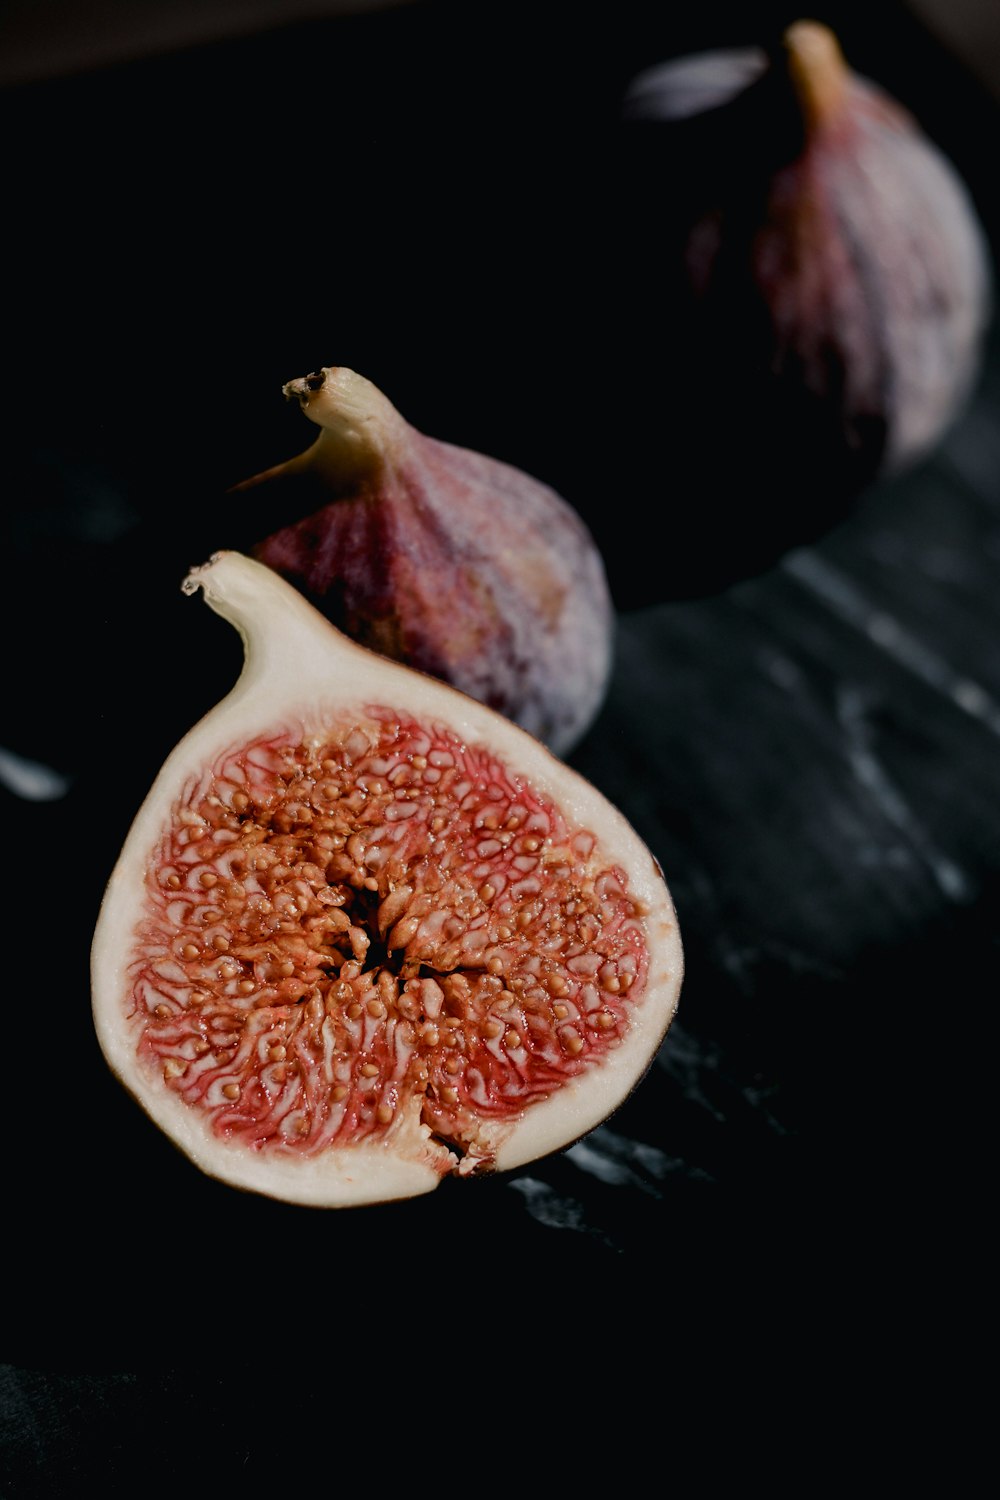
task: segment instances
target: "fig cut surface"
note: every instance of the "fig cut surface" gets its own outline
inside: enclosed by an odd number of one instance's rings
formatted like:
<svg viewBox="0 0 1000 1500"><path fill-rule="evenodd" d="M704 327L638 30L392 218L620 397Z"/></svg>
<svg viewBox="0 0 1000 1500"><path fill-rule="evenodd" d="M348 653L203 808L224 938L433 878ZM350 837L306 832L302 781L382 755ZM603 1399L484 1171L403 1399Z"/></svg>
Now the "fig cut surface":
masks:
<svg viewBox="0 0 1000 1500"><path fill-rule="evenodd" d="M104 895L92 946L92 1015L109 1066L153 1120L199 1168L233 1186L291 1202L334 1207L406 1198L429 1191L446 1175L508 1170L562 1148L608 1117L640 1081L675 1015L684 957L673 904L659 864L621 812L528 733L459 691L351 642L272 569L236 552L220 552L183 581L242 636L245 662L235 685L171 752L133 822Z"/></svg>

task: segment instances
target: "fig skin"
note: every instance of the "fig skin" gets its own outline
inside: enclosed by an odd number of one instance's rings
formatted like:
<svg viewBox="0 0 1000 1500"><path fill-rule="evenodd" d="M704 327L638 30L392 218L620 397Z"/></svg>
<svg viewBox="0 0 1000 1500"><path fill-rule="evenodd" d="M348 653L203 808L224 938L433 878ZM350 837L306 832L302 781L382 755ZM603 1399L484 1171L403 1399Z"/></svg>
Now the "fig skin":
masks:
<svg viewBox="0 0 1000 1500"><path fill-rule="evenodd" d="M838 502L851 499L872 481L902 473L930 454L963 407L979 373L984 338L993 313L993 267L987 238L966 183L909 112L877 84L850 70L831 29L801 20L788 28L776 49L722 49L653 66L634 78L624 101L635 202L642 184L669 217L669 229L633 221L643 260L642 287L657 300L671 336L677 385L649 397L669 405L694 473L729 487L733 512L754 511L760 524L779 499L795 525L785 541L807 540L839 513ZM748 503L747 478L758 480L762 505Z"/></svg>
<svg viewBox="0 0 1000 1500"><path fill-rule="evenodd" d="M330 1208L388 1201L430 1192L449 1173L505 1171L565 1147L611 1114L643 1078L676 1012L683 971L683 951L671 896L658 863L620 812L578 774L512 722L451 687L363 648L340 633L276 572L242 554L224 551L190 573L183 585L185 594L198 594L239 632L245 650L242 671L229 693L190 730L168 756L132 824L105 891L92 944L91 963L94 1026L108 1066L161 1130L198 1168L230 1186L285 1201ZM163 956L155 973L136 960L145 942L179 942L170 912L173 895L151 908L149 883L163 873L158 857L168 828L191 830L190 792L231 762L235 747L292 739L325 746L333 727L371 725L372 703L453 737L475 757L484 749L507 769L521 799L532 790L559 810L571 828L595 840L598 868L622 873L648 960L638 1002L630 1008L628 1026L610 1049L547 1096L508 1110L487 1109L476 1127L474 1148L458 1159L425 1122L420 1091L403 1094L396 1116L383 1134L302 1154L287 1149L265 1150L213 1130L204 1112L186 1103L142 1052L144 1029L154 1012L147 992L152 982L167 1003L167 1025L183 1021L196 997L177 996L177 961ZM251 1045L256 1046L255 1001L242 1001ZM199 886L200 855L187 866L177 868ZM311 865L299 865L288 874L302 880ZM232 844L227 834L218 842L222 859ZM173 878L161 890L183 891Z"/></svg>
<svg viewBox="0 0 1000 1500"><path fill-rule="evenodd" d="M374 383L344 367L327 367L287 383L282 389L321 430L315 442L299 455L232 486L237 495L267 484L280 491L282 513L292 519L246 549L297 587L337 627L368 648L441 679L512 719L561 756L568 755L590 727L605 699L613 651L614 611L604 562L591 534L577 512L549 486L500 460L427 436L409 425Z"/></svg>

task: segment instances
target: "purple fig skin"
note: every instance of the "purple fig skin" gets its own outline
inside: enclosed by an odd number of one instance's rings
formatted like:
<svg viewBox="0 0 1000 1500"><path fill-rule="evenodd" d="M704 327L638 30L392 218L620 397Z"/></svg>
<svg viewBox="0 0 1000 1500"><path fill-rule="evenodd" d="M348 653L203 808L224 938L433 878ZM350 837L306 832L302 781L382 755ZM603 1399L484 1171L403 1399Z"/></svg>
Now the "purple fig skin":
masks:
<svg viewBox="0 0 1000 1500"><path fill-rule="evenodd" d="M814 444L818 464L830 459L860 482L901 472L930 453L963 406L979 373L984 337L993 313L993 266L985 232L960 174L896 99L847 67L834 34L818 23L801 21L786 30L782 54L771 61L751 50L672 62L637 78L626 107L633 117L672 122L711 109L717 139L724 138L727 108L733 133L729 146L741 165L728 174L716 201L694 215L683 240L684 276L696 310L695 333L712 344L706 359L719 364L729 350L753 378L796 393L780 410L802 416L829 444L828 454ZM771 153L782 132L790 147L783 159ZM752 115L751 97L773 113ZM755 161L748 158L756 140L763 148Z"/></svg>
<svg viewBox="0 0 1000 1500"><path fill-rule="evenodd" d="M614 612L603 560L584 522L564 499L541 481L497 459L427 436L409 425L375 385L344 367L328 367L287 384L284 390L322 430L307 451L234 487L237 491L276 480L301 486L308 513L256 543L253 554L293 584L337 626L361 644L456 687L524 727L558 755L566 756L589 728L604 701L612 661Z"/></svg>

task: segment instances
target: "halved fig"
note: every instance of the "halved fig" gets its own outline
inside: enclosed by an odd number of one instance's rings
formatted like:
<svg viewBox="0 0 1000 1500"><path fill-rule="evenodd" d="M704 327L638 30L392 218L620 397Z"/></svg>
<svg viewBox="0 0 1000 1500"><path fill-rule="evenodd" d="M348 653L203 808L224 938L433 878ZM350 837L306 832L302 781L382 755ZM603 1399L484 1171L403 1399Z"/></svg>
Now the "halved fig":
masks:
<svg viewBox="0 0 1000 1500"><path fill-rule="evenodd" d="M446 1175L510 1169L563 1147L605 1119L635 1087L660 1045L676 1008L684 963L674 907L659 864L620 811L527 732L455 689L349 641L272 569L230 550L216 555L184 580L243 637L245 663L233 688L170 753L132 825L102 901L92 948L93 1014L101 1048L111 1068L161 1129L204 1171L234 1186L292 1202L336 1206L408 1197L429 1191Z"/></svg>

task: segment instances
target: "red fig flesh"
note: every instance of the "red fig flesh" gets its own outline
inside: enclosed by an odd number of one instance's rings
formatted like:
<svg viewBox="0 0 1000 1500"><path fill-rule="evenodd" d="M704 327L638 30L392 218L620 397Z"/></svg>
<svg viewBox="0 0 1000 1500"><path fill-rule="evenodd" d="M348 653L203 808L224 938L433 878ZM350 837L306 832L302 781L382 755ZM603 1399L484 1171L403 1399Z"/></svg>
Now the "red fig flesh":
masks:
<svg viewBox="0 0 1000 1500"><path fill-rule="evenodd" d="M297 457L242 482L235 490L277 481L301 489L304 514L255 545L254 555L291 582L340 629L369 648L446 681L517 722L563 756L588 729L604 699L611 660L613 613L603 561L583 521L556 492L523 471L485 455L426 436L412 427L370 381L346 368L330 367L288 383L284 390L321 429L313 445Z"/></svg>

